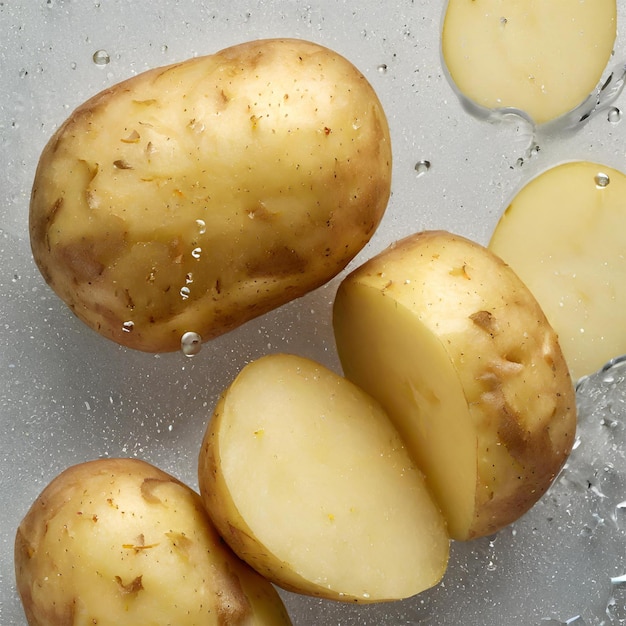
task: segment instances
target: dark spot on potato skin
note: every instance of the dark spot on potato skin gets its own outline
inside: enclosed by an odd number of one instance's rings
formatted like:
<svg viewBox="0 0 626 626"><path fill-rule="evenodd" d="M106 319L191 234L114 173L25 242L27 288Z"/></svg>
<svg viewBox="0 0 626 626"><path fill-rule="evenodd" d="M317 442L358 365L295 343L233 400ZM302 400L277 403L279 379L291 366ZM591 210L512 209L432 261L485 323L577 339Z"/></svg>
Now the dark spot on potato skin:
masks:
<svg viewBox="0 0 626 626"><path fill-rule="evenodd" d="M294 250L286 246L278 246L263 252L264 253L253 258L246 264L248 277L251 278L274 276L272 277L283 277L298 274L302 274L306 272L308 264L308 260L300 255Z"/></svg>
<svg viewBox="0 0 626 626"><path fill-rule="evenodd" d="M486 332L493 336L497 329L497 325L496 320L492 313L485 310L481 310L476 312L469 316L470 320L477 326Z"/></svg>
<svg viewBox="0 0 626 626"><path fill-rule="evenodd" d="M120 576L115 576L115 580L121 593L124 595L135 595L144 589L142 582L142 576L141 574L128 583L124 583Z"/></svg>

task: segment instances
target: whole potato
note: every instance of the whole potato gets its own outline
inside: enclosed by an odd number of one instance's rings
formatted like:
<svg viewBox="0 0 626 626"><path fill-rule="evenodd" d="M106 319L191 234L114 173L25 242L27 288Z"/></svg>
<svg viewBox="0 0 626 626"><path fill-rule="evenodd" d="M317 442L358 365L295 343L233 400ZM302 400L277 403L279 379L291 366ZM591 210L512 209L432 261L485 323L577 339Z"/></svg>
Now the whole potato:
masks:
<svg viewBox="0 0 626 626"><path fill-rule="evenodd" d="M346 376L379 401L389 414L426 478L447 522L450 536L459 541L492 534L528 511L552 483L571 451L576 431L576 400L571 378L556 335L532 293L510 267L484 247L461 236L442 231L426 231L402 239L352 272L339 286L334 306L334 326L338 352Z"/></svg>
<svg viewBox="0 0 626 626"><path fill-rule="evenodd" d="M128 347L153 352L177 350L184 332L196 332L206 341L319 286L337 274L371 238L385 210L390 193L391 151L389 132L382 105L365 77L346 59L325 47L302 40L285 39L248 42L213 54L145 72L100 93L75 110L49 141L41 156L33 186L30 210L31 244L34 258L46 281L80 319L105 336Z"/></svg>
<svg viewBox="0 0 626 626"><path fill-rule="evenodd" d="M291 623L279 596L269 583L237 558L223 543L210 521L197 494L173 477L143 461L132 459L102 459L70 467L51 482L33 504L18 528L15 545L16 580L28 622L32 626L55 626L97 624L101 626L136 626L140 624L183 626L236 625L287 625Z"/></svg>

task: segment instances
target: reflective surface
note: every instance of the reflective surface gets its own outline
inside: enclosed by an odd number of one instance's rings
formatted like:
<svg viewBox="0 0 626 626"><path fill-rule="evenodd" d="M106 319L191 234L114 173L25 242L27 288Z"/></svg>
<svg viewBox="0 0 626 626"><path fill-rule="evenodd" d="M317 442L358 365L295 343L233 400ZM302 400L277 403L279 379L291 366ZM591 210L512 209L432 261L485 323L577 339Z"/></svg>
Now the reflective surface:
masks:
<svg viewBox="0 0 626 626"><path fill-rule="evenodd" d="M329 312L339 277L311 294L206 345L192 359L182 353L157 356L127 351L101 338L81 324L49 290L34 266L29 249L27 216L30 188L39 154L50 135L80 102L111 84L146 69L213 52L248 39L279 36L302 37L327 45L348 57L370 79L387 111L394 144L394 192L381 228L350 268L400 237L425 228L445 228L486 244L502 210L522 184L539 172L566 159L589 159L626 171L626 126L620 114L626 103L615 82L604 90L600 108L593 99L586 119L535 131L518 116L499 114L486 119L460 104L441 67L438 38L443 6L429 0L364 3L317 0L308 4L285 0L232 0L228 2L97 0L0 0L0 143L0 332L3 338L0 359L0 624L22 625L26 623L14 587L12 548L16 525L46 483L69 464L101 456L136 456L151 462L195 487L197 454L204 429L218 394L246 362L268 352L289 351L316 359L338 371ZM568 466L549 494L524 519L494 537L454 547L448 573L440 586L416 598L394 604L358 607L283 594L295 624L357 626L427 624L452 625L626 624L626 406L625 366L619 364L580 383L581 422L579 443ZM617 74L626 55L620 39L614 59Z"/></svg>

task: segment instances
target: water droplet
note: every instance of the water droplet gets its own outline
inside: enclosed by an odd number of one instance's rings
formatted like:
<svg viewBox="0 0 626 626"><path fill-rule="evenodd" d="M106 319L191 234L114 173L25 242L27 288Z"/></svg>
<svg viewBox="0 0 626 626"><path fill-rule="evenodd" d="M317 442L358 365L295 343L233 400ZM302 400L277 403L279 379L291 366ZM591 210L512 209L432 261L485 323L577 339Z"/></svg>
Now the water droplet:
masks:
<svg viewBox="0 0 626 626"><path fill-rule="evenodd" d="M192 250L191 254L193 258L198 259L200 258L202 252L202 248L200 247L196 247L196 248Z"/></svg>
<svg viewBox="0 0 626 626"><path fill-rule="evenodd" d="M387 72L388 68L387 64L383 64L385 63L381 64L377 67L379 73L384 74Z"/></svg>
<svg viewBox="0 0 626 626"><path fill-rule="evenodd" d="M605 188L609 185L610 181L609 175L600 171L594 178L595 183L597 188L601 189Z"/></svg>
<svg viewBox="0 0 626 626"><path fill-rule="evenodd" d="M123 323L122 328L123 332L129 333L133 331L134 327L134 322L132 321L127 321Z"/></svg>
<svg viewBox="0 0 626 626"><path fill-rule="evenodd" d="M200 352L202 344L202 338L198 333L189 331L183 334L181 338L181 350L186 356L191 357L196 355Z"/></svg>
<svg viewBox="0 0 626 626"><path fill-rule="evenodd" d="M163 44L161 47L161 51L162 53L166 53L168 50L168 46L167 44Z"/></svg>
<svg viewBox="0 0 626 626"><path fill-rule="evenodd" d="M415 165L415 170L419 176L417 177L422 176L428 172L431 166L431 165L430 161L426 160L419 160Z"/></svg>
<svg viewBox="0 0 626 626"><path fill-rule="evenodd" d="M610 123L614 124L618 123L621 119L621 111L619 108L615 107L611 107L608 112L607 117L607 118Z"/></svg>
<svg viewBox="0 0 626 626"><path fill-rule="evenodd" d="M70 65L70 67L72 70L76 70L77 66L77 63L75 62L71 62Z"/></svg>
<svg viewBox="0 0 626 626"><path fill-rule="evenodd" d="M22 78L28 76L28 70L24 69L26 68L21 68L19 72L19 77Z"/></svg>
<svg viewBox="0 0 626 626"><path fill-rule="evenodd" d="M206 231L206 225L205 221L201 219L197 219L196 222L196 226L197 224L199 234L204 234Z"/></svg>
<svg viewBox="0 0 626 626"><path fill-rule="evenodd" d="M193 281L193 274L190 272L186 274L186 279L185 277L186 284L191 284Z"/></svg>
<svg viewBox="0 0 626 626"><path fill-rule="evenodd" d="M180 295L183 299L184 300L188 299L190 294L190 289L187 287L185 286L180 289Z"/></svg>
<svg viewBox="0 0 626 626"><path fill-rule="evenodd" d="M96 65L102 66L107 65L110 61L110 56L106 50L101 49L94 52L92 57L93 61Z"/></svg>

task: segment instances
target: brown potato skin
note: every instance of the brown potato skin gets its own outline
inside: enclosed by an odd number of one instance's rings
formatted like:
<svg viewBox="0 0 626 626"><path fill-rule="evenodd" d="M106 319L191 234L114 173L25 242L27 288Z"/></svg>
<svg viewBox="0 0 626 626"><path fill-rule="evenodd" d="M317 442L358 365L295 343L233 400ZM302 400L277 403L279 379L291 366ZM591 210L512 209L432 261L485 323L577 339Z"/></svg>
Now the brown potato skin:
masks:
<svg viewBox="0 0 626 626"><path fill-rule="evenodd" d="M390 194L392 160L389 130L382 106L369 82L349 61L327 48L295 38L247 42L217 53L146 72L107 89L78 107L50 140L41 155L32 190L30 209L30 238L33 257L46 282L82 321L104 336L127 347L150 352L178 351L182 334L191 330L207 341L324 284L344 268L371 238L384 214Z"/></svg>

